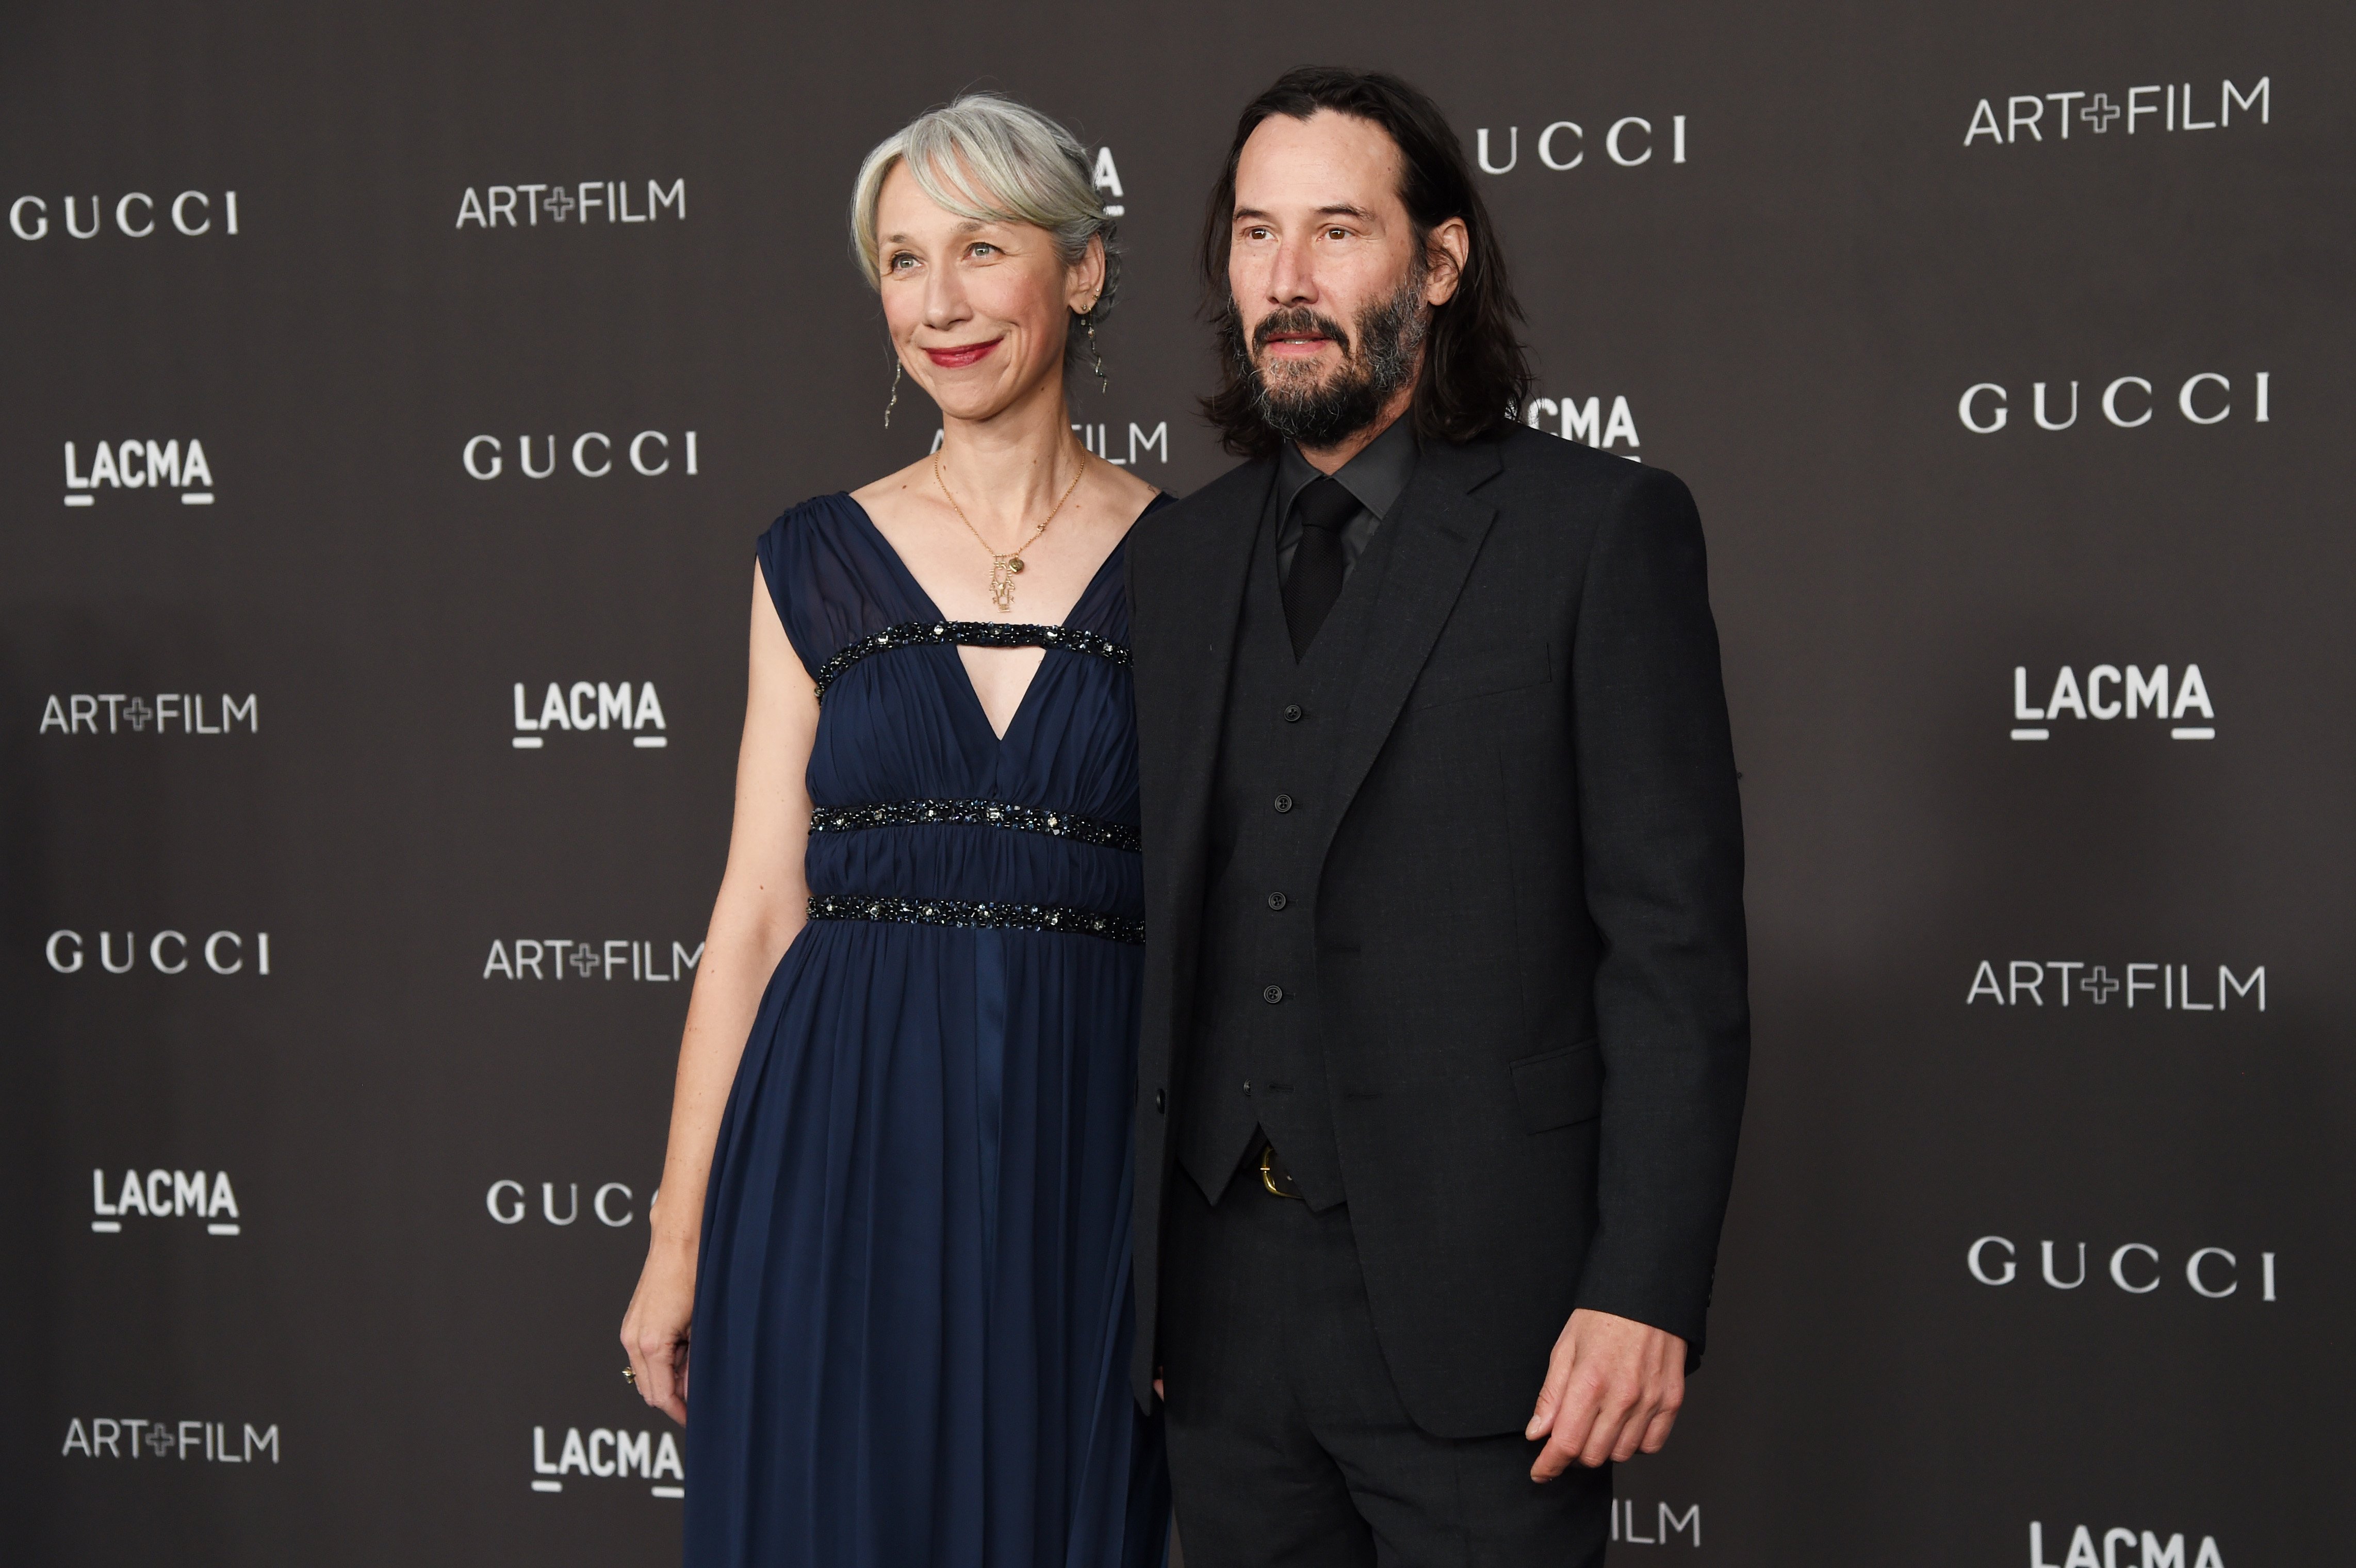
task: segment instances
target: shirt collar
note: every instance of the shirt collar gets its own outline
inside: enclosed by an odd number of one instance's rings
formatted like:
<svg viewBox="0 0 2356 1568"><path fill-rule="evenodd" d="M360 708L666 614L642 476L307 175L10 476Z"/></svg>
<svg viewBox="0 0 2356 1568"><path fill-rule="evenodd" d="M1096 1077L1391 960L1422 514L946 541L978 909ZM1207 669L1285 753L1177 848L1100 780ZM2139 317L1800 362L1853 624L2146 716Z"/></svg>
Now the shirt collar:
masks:
<svg viewBox="0 0 2356 1568"><path fill-rule="evenodd" d="M1410 414L1403 414L1332 477L1378 520L1385 518L1413 475L1418 455ZM1278 484L1279 518L1287 515L1299 492L1321 475L1289 440L1281 449Z"/></svg>

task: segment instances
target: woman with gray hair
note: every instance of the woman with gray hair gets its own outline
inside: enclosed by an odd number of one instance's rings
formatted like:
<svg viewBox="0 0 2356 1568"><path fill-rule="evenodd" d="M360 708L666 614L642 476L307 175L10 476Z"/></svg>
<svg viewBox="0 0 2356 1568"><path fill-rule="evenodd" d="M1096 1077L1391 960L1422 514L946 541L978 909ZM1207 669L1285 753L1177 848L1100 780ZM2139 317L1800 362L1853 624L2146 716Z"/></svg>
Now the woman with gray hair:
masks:
<svg viewBox="0 0 2356 1568"><path fill-rule="evenodd" d="M897 363L878 411L889 422L913 381L940 409L937 449L895 474L789 510L760 540L752 607L750 682L730 851L688 1013L651 1249L621 1333L637 1391L687 1426L686 1561L691 1568L907 1568L919 1563L1122 1568L1161 1562L1168 1509L1159 1428L1130 1398L1131 1121L1141 972L1138 787L1121 559L1127 530L1163 498L1073 438L1066 371L1102 384L1095 328L1110 302L1116 259L1084 147L1053 121L1001 97L971 94L916 120L870 154L856 183L851 222L859 264L880 295Z"/></svg>

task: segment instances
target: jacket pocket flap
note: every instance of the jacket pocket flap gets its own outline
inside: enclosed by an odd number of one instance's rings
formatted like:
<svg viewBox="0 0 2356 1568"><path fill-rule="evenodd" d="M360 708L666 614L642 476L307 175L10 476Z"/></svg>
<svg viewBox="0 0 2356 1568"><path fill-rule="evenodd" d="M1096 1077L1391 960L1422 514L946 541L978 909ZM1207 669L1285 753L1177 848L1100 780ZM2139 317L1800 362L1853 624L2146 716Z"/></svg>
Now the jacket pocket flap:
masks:
<svg viewBox="0 0 2356 1568"><path fill-rule="evenodd" d="M1515 1095L1526 1131L1534 1134L1590 1120L1601 1114L1601 1065L1596 1041L1588 1040L1511 1063Z"/></svg>
<svg viewBox="0 0 2356 1568"><path fill-rule="evenodd" d="M1428 669L1414 688L1410 705L1419 708L1465 701L1551 683L1549 647L1543 642L1516 647L1486 649L1460 655Z"/></svg>

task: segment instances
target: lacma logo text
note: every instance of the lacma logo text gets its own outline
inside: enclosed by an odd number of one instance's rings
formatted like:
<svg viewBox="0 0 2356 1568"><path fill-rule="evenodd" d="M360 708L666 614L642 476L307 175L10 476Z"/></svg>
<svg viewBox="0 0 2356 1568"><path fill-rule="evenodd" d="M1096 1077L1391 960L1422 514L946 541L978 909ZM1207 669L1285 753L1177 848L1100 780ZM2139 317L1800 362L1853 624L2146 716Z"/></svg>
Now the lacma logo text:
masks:
<svg viewBox="0 0 2356 1568"><path fill-rule="evenodd" d="M111 1182L106 1170L92 1169L92 1232L106 1234L122 1233L124 1217L134 1215L152 1219L193 1217L204 1219L209 1236L237 1236L242 1233L240 1209L227 1173L195 1173L156 1169L144 1173L125 1169L118 1184Z"/></svg>
<svg viewBox="0 0 2356 1568"><path fill-rule="evenodd" d="M1966 1006L1986 1001L2000 1007L2047 1006L2106 1006L2117 998L2132 1010L2141 996L2144 1007L2189 1012L2225 1012L2234 1004L2266 1010L2266 969L2254 965L2247 975L2237 976L2230 965L2218 964L2213 999L2209 998L2205 966L2166 962L2128 962L2115 975L2108 964L2074 961L2008 961L2001 982L1993 960L1979 962L1966 997Z"/></svg>
<svg viewBox="0 0 2356 1568"><path fill-rule="evenodd" d="M672 1434L592 1429L584 1438L582 1429L568 1427L553 1458L549 1452L548 1428L536 1425L532 1431L532 1491L549 1493L562 1492L565 1477L627 1478L633 1476L653 1482L648 1492L657 1498L681 1498L685 1492L681 1455Z"/></svg>
<svg viewBox="0 0 2356 1568"><path fill-rule="evenodd" d="M77 443L63 443L66 492L62 503L71 509L95 506L101 488L117 490L176 489L183 505L212 505L215 499L213 473L200 440L190 438L185 446L177 437L159 443L151 439L126 439L113 445L103 441L91 444L86 472L80 467Z"/></svg>
<svg viewBox="0 0 2356 1568"><path fill-rule="evenodd" d="M552 681L546 687L536 719L529 714L526 682L514 682L512 692L515 733L510 743L515 749L543 749L548 731L584 733L615 728L633 732L632 746L639 749L667 748L666 720L653 683L639 683L634 703L632 683L626 681L615 685L583 681L565 685Z"/></svg>
<svg viewBox="0 0 2356 1568"><path fill-rule="evenodd" d="M652 222L666 214L683 221L688 212L683 177L666 187L653 178L646 181L644 207L633 210L634 186L630 181L594 180L565 184L494 185L464 190L455 222L456 228L539 227L543 220L560 226L577 215L578 226L590 226L593 213L601 214L605 224Z"/></svg>
<svg viewBox="0 0 2356 1568"><path fill-rule="evenodd" d="M1522 411L1523 421L1533 429L1552 430L1563 438L1602 449L1612 449L1615 443L1624 441L1629 449L1618 455L1635 459L1640 440L1625 394L1612 396L1608 419L1603 416L1601 396L1590 395L1582 402L1568 395L1559 399L1532 396Z"/></svg>
<svg viewBox="0 0 2356 1568"><path fill-rule="evenodd" d="M2083 684L2071 665L2060 668L2041 705L2032 705L2029 667L2016 667L2013 673L2013 727L2008 734L2013 741L2036 742L2051 738L2051 724L2066 716L2074 721L2149 718L2171 724L2170 739L2203 742L2216 738L2214 708L2199 665L2188 662L2176 681L2171 703L2169 666L2155 664L2147 673L2138 665L2119 666L2104 663L2091 668Z"/></svg>
<svg viewBox="0 0 2356 1568"><path fill-rule="evenodd" d="M47 698L37 733L69 736L130 733L144 736L151 726L159 737L177 725L179 734L199 736L258 733L258 697L251 692L241 699L222 693L209 715L206 694L165 692L152 696L117 693L51 695Z"/></svg>
<svg viewBox="0 0 2356 1568"><path fill-rule="evenodd" d="M2029 1568L2226 1568L2214 1537L2203 1535L2197 1552L2188 1564L2184 1534L2172 1532L2164 1541L2153 1531L2114 1527L2103 1531L2099 1556L2094 1533L2088 1526L2077 1525L2063 1560L2057 1563L2048 1558L2041 1522L2029 1523Z"/></svg>
<svg viewBox="0 0 2356 1568"><path fill-rule="evenodd" d="M1125 215L1125 191L1109 145L1098 148L1093 168L1091 183L1093 188L1103 193L1106 215L1117 218Z"/></svg>

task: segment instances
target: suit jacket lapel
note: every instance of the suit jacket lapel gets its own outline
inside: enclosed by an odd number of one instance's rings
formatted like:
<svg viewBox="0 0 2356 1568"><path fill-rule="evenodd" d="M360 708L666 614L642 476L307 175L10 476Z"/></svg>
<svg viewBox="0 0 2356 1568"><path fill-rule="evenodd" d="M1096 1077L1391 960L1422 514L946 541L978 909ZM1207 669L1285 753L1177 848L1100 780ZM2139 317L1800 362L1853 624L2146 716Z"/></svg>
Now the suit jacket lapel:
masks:
<svg viewBox="0 0 2356 1568"><path fill-rule="evenodd" d="M1427 446L1392 515L1399 528L1376 601L1367 656L1354 685L1327 791L1330 807L1322 819L1321 857L1387 738L1461 592L1494 516L1494 509L1470 493L1499 470L1501 461L1493 443L1459 446L1436 444Z"/></svg>

